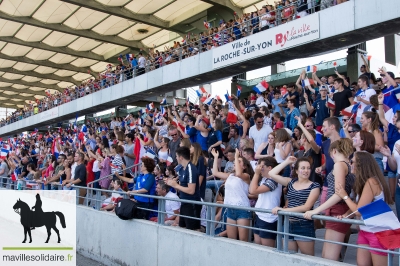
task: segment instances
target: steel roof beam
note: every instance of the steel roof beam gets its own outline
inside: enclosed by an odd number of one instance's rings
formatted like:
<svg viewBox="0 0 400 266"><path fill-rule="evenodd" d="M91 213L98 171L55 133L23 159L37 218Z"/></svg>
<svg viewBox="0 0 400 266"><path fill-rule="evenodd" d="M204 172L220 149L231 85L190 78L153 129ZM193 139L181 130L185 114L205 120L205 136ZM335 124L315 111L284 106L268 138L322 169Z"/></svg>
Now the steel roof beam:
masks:
<svg viewBox="0 0 400 266"><path fill-rule="evenodd" d="M3 19L16 22L33 26L46 29L65 33L95 40L102 42L114 44L122 46L130 47L135 48L147 48L139 41L129 41L117 36L102 35L91 30L79 30L73 29L67 26L62 24L52 23L45 23L30 17L12 16L7 14L3 12L0 12L0 18Z"/></svg>
<svg viewBox="0 0 400 266"><path fill-rule="evenodd" d="M8 73L16 74L21 75L31 76L43 79L48 79L60 81L68 82L72 83L76 85L80 85L82 81L78 81L73 78L69 76L63 77L64 76L59 76L55 74L50 73L48 74L42 74L32 70L33 71L24 71L18 70L14 68L0 68L0 71Z"/></svg>
<svg viewBox="0 0 400 266"><path fill-rule="evenodd" d="M38 82L28 82L21 79L14 80L10 79L7 79L3 77L0 77L0 82L2 82L16 84L22 85L30 87L39 87L47 89L59 90L63 90L59 86L55 85L46 84ZM1 86L0 88L1 90ZM29 91L31 91L30 89Z"/></svg>

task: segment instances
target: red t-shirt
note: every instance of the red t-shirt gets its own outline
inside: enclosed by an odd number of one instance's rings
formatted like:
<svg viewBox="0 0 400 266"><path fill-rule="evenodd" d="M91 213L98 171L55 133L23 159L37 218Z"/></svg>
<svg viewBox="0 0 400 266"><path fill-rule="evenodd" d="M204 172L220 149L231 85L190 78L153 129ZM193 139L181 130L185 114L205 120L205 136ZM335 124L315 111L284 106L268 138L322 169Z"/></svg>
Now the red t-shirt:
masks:
<svg viewBox="0 0 400 266"><path fill-rule="evenodd" d="M284 126L284 125L282 121L277 121L275 125L274 130L280 129L285 127Z"/></svg>

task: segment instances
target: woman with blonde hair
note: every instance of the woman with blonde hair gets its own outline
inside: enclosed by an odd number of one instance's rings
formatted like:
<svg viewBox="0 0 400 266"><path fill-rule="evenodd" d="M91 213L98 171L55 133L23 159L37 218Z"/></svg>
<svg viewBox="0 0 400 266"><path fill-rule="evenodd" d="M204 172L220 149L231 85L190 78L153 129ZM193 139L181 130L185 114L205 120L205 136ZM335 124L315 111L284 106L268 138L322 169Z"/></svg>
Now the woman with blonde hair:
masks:
<svg viewBox="0 0 400 266"><path fill-rule="evenodd" d="M268 157L274 157L275 143L275 132L271 132L268 136L268 141L261 144L258 148L255 155L255 159L260 159Z"/></svg>
<svg viewBox="0 0 400 266"><path fill-rule="evenodd" d="M205 196L206 184L206 168L207 170L205 159L202 154L202 152L201 147L199 143L192 143L190 147L190 153L191 163L196 166L198 172L199 178L200 195L203 200Z"/></svg>
<svg viewBox="0 0 400 266"><path fill-rule="evenodd" d="M383 199L388 204L393 204L389 189L383 174L379 169L375 159L370 153L364 152L356 152L351 160L352 172L355 176L355 180L354 191L356 195L356 202L349 198L348 194L340 183L335 189L336 194L346 203L349 208L347 212L340 216L340 218L345 217L351 213L356 212L354 215L360 217L360 213L356 211L360 208L377 200ZM381 265L387 265L387 254L382 252L358 248L357 251L357 265L372 265L376 266ZM367 246L379 249L385 249L379 242L373 231L367 226L360 226L360 230L358 236L357 244L361 246Z"/></svg>
<svg viewBox="0 0 400 266"><path fill-rule="evenodd" d="M343 138L331 143L329 151L330 155L334 162L333 170L327 175L328 186L327 199L324 203L314 210L308 211L304 214L304 218L311 220L314 214L318 214L325 210L326 210L326 215L335 217L347 212L349 208L344 200L335 193L335 189L343 187L349 196L353 187L355 178L351 172L351 168L349 160L350 155L353 153L353 144L351 140L347 138ZM325 239L330 241L343 242L346 234L350 228L351 224L348 224L336 222L326 221L325 229L326 227ZM342 247L341 245L325 242L323 247L322 256L324 258L338 261Z"/></svg>
<svg viewBox="0 0 400 266"><path fill-rule="evenodd" d="M286 130L287 129L279 129L275 131L275 150L274 148L275 159L277 160L278 164L283 163L287 157L291 154L293 148L290 140L290 136ZM284 170L283 176L288 177L290 176L290 166L288 165Z"/></svg>

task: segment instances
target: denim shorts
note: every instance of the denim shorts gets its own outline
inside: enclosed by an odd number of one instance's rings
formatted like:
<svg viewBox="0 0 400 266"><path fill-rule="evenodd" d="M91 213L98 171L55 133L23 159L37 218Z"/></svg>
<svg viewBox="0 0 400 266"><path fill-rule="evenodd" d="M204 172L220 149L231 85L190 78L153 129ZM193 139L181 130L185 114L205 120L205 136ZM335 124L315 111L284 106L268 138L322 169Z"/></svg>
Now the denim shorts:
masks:
<svg viewBox="0 0 400 266"><path fill-rule="evenodd" d="M257 235L259 235L260 238L267 239L271 239L276 240L277 235L275 234L277 233L266 232L268 231L257 230L260 229L264 229L273 231L277 231L277 221L270 223L262 220L257 216L255 220L255 226L254 224L255 229L253 229L253 233Z"/></svg>
<svg viewBox="0 0 400 266"><path fill-rule="evenodd" d="M289 233L308 237L315 237L314 221L312 220L301 220L299 221L289 221ZM314 240L302 238L298 236L289 236L289 240L302 241L309 242L314 241Z"/></svg>
<svg viewBox="0 0 400 266"><path fill-rule="evenodd" d="M252 217L252 215L250 211L247 211L235 209L229 209L228 207L227 214L227 218L232 220L247 219L251 219Z"/></svg>

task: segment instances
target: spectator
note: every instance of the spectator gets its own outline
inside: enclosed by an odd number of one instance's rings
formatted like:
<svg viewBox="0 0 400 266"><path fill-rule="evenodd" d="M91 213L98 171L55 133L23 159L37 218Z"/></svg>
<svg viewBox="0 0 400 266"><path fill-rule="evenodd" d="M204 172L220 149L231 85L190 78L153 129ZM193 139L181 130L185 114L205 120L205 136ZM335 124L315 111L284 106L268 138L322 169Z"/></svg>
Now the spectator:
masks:
<svg viewBox="0 0 400 266"><path fill-rule="evenodd" d="M172 158L174 162L177 162L176 157L176 151L178 148L181 140L177 129L175 128L177 127L171 127L169 130L169 135L172 139L171 140L168 144L169 151Z"/></svg>
<svg viewBox="0 0 400 266"><path fill-rule="evenodd" d="M311 211L307 211L304 215L304 218L311 219L312 215L317 214L324 210L327 210L327 215L335 217L347 212L349 208L335 192L335 189L342 187L345 189L347 194L349 195L354 184L354 176L351 172L351 167L349 163L349 157L353 152L353 148L352 141L348 139L341 139L333 142L330 146L329 151L335 164L332 171L327 176L328 183L327 200L317 208ZM326 221L325 229L326 228L325 240L343 242L346 234L350 228L351 225L342 223ZM324 258L338 261L339 259L342 246L325 242L323 247L322 256Z"/></svg>
<svg viewBox="0 0 400 266"><path fill-rule="evenodd" d="M327 91L326 87L322 87L319 91L321 97L319 98L311 105L307 94L305 93L304 92L304 97L306 102L307 108L310 114L316 111L315 113L316 127L317 131L321 131L322 126L324 119L328 118L330 115L329 110L327 106Z"/></svg>
<svg viewBox="0 0 400 266"><path fill-rule="evenodd" d="M67 179L63 181L63 185L64 185L68 188L72 186L73 185L80 187L79 192L78 190L79 198L79 204L83 204L84 198L86 194L86 189L82 189L87 186L86 185L87 172L86 169L84 162L85 155L81 152L76 152L74 158L74 162L76 162L76 166L75 170L74 179L67 180Z"/></svg>
<svg viewBox="0 0 400 266"><path fill-rule="evenodd" d="M196 166L193 165L190 161L190 150L185 147L179 147L176 151L176 156L178 164L182 166L178 170L179 181L179 185L175 180L171 179L166 179L166 184L170 186L175 189L180 191L180 198L183 199L196 201L200 201L200 196L199 177ZM202 206L200 204L182 203L180 210L180 214L182 215L196 218L200 218L201 210ZM200 220L191 219L191 218L182 217L179 221L179 226L185 228L192 230L200 230Z"/></svg>
<svg viewBox="0 0 400 266"><path fill-rule="evenodd" d="M164 224L167 225L178 226L179 222L179 214L181 206L181 203L177 201L170 200L166 200L165 203L165 208L166 216ZM171 192L171 187L170 187L162 180L160 180L157 185L156 188L157 195L162 197L175 199L179 199L179 198L175 193Z"/></svg>
<svg viewBox="0 0 400 266"><path fill-rule="evenodd" d="M255 155L255 159L260 159L268 157L274 157L275 143L275 133L273 132L268 135L268 141L263 143L259 146Z"/></svg>
<svg viewBox="0 0 400 266"><path fill-rule="evenodd" d="M253 195L257 195L258 199L255 208L268 209L272 209L280 205L280 202L282 190L282 186L272 179L269 175L270 170L278 165L275 159L271 157L267 157L259 160L255 170L255 174L250 184L249 193ZM256 217L254 235L254 242L257 244L261 244L265 246L275 247L276 234L269 232L258 230L256 229L262 229L274 231L277 231L277 215L271 214L270 213L256 212Z"/></svg>
<svg viewBox="0 0 400 266"><path fill-rule="evenodd" d="M272 213L277 214L279 210L283 210L293 212L303 212L312 210L314 204L317 200L320 192L320 187L318 183L312 182L309 178L311 171L311 160L305 157L298 159L294 157L288 157L283 163L270 170L270 177L276 182L287 187L288 208L275 207ZM290 217L289 224L289 233L309 237L315 237L314 222L304 219L296 217ZM314 255L314 241L312 240L296 236L289 236L289 249L296 252L297 252L299 248L302 254ZM294 179L281 176L279 174L283 169L295 162L294 171Z"/></svg>
<svg viewBox="0 0 400 266"><path fill-rule="evenodd" d="M254 117L255 123L255 125L250 128L249 135L250 144L255 152L259 146L264 142L267 142L268 138L268 135L272 132L272 128L271 127L264 124L264 119L262 114L260 113L256 113Z"/></svg>
<svg viewBox="0 0 400 266"><path fill-rule="evenodd" d="M214 148L212 154L214 158L213 171L214 176L226 180L225 187L225 195L224 204L246 207L250 207L250 202L248 196L249 185L254 172L249 162L244 158L239 157L239 151L236 149L235 156L235 168L233 173L223 173L218 171L217 163L218 153ZM228 224L236 224L244 226L249 226L251 217L251 213L248 211L244 211L236 209L228 209L227 219ZM248 241L249 230L246 228L242 228L230 225L227 225L227 234L228 238L235 239L239 238L242 241Z"/></svg>
<svg viewBox="0 0 400 266"><path fill-rule="evenodd" d="M381 173L374 157L369 154L364 152L355 152L351 162L352 166L352 171L355 176L355 184L354 191L358 199L357 203L352 200L349 196L349 194L341 184L335 188L335 192L346 204L349 208L349 210L339 217L347 217L350 213L354 212L356 216L360 217L358 209L368 204L380 199L384 200L387 204L393 204L388 186L382 172ZM388 257L386 253L358 248L357 253L357 265L386 265L387 263ZM360 226L360 230L358 236L357 244L379 249L385 249L380 243L371 228L367 226Z"/></svg>
<svg viewBox="0 0 400 266"><path fill-rule="evenodd" d="M353 102L360 103L360 107L357 111L356 119L356 123L361 125L361 118L363 111L367 105L371 105L370 104L369 100L372 95L376 94L375 90L369 88L368 85L369 81L367 77L362 75L361 75L358 80L358 85L361 89L357 94L356 98Z"/></svg>

